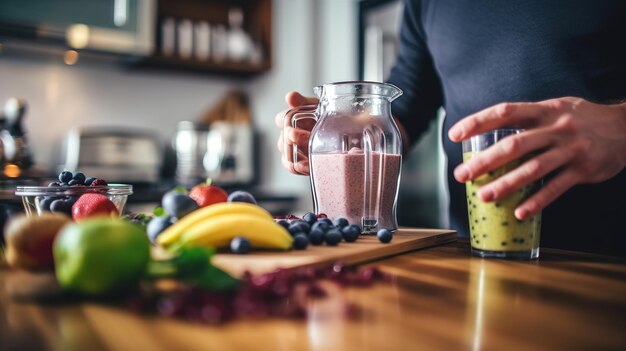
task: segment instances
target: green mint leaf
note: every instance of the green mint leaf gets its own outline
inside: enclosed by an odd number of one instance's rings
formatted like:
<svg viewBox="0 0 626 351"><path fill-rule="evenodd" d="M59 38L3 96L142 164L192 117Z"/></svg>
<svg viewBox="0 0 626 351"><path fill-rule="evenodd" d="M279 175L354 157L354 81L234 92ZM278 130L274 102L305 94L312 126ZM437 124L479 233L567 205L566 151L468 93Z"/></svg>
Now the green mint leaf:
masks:
<svg viewBox="0 0 626 351"><path fill-rule="evenodd" d="M161 206L157 207L153 210L153 214L158 217L164 217L168 215L166 211L161 207L159 207Z"/></svg>
<svg viewBox="0 0 626 351"><path fill-rule="evenodd" d="M179 276L182 277L196 274L207 268L210 264L210 259L214 253L213 249L196 246L194 247L186 248L182 249L174 259L174 263L177 267Z"/></svg>
<svg viewBox="0 0 626 351"><path fill-rule="evenodd" d="M185 282L204 289L216 291L232 290L239 285L239 281L220 269L210 264L201 274L192 276L185 279Z"/></svg>
<svg viewBox="0 0 626 351"><path fill-rule="evenodd" d="M173 189L173 190L180 193L187 194L188 192L186 188L182 186L178 186Z"/></svg>

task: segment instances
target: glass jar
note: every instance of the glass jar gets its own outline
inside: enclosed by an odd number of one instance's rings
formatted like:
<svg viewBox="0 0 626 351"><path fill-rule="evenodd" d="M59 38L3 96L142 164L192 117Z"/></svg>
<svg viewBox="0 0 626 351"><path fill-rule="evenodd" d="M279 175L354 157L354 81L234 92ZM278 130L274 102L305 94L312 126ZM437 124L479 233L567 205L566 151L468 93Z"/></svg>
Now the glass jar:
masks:
<svg viewBox="0 0 626 351"><path fill-rule="evenodd" d="M390 103L403 93L400 89L390 84L370 82L342 82L318 86L313 90L319 99L318 106L303 106L288 111L283 121L285 135L290 132L289 128L295 128L310 132L308 151L284 138L286 150L292 149L287 155L288 161L306 166L301 169L308 169L316 213L325 213L330 219L345 218L351 223L360 225L364 232L375 232L382 228L397 230L396 208L402 157L402 141L398 128L391 115Z"/></svg>

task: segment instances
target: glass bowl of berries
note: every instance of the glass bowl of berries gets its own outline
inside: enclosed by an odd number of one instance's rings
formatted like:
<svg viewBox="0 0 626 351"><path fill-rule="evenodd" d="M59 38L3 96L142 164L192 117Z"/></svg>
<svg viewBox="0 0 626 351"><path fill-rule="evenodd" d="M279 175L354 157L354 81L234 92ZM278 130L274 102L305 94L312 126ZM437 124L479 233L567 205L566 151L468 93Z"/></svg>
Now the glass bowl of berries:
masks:
<svg viewBox="0 0 626 351"><path fill-rule="evenodd" d="M103 179L92 177L87 177L81 172L72 173L68 171L63 171L58 175L58 180L50 183L46 186L17 186L15 194L21 196L25 211L28 216L37 216L47 212L62 212L75 219L86 217L97 214L116 215L122 214L128 198L133 192L132 185L124 184L109 184Z"/></svg>

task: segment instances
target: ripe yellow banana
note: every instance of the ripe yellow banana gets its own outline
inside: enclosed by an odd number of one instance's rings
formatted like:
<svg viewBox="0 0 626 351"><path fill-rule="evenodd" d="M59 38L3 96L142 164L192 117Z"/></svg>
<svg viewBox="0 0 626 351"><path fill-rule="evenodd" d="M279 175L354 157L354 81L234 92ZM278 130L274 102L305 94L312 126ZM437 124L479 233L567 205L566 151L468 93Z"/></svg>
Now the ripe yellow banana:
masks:
<svg viewBox="0 0 626 351"><path fill-rule="evenodd" d="M293 239L286 229L273 221L268 219L246 214L230 214L213 218L213 219L200 223L190 228L184 232L181 238L181 243L185 246L202 246L218 248L227 246L234 237L241 236L246 237L254 248L280 249L286 250L292 247Z"/></svg>
<svg viewBox="0 0 626 351"><path fill-rule="evenodd" d="M202 222L211 221L215 218L226 215L238 214L254 216L268 220L274 219L268 211L257 205L241 202L225 202L211 205L195 210L173 224L162 232L157 238L157 242L164 247L170 246L178 241L184 232Z"/></svg>

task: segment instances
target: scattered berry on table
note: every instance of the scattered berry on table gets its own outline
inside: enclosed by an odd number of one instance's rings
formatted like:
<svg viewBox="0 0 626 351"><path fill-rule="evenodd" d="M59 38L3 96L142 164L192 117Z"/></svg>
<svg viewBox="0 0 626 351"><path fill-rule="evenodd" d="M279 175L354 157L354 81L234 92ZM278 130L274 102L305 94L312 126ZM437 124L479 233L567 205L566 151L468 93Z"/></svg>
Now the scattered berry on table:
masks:
<svg viewBox="0 0 626 351"><path fill-rule="evenodd" d="M306 234L302 233L299 233L294 236L294 241L293 245L294 249L299 250L305 250L309 243L309 240Z"/></svg>
<svg viewBox="0 0 626 351"><path fill-rule="evenodd" d="M328 231L324 236L324 241L325 241L327 245L332 246L338 245L341 241L342 239L342 235L338 228L333 228Z"/></svg>
<svg viewBox="0 0 626 351"><path fill-rule="evenodd" d="M252 247L250 241L246 238L242 236L238 236L238 237L233 238L230 244L230 248L233 253L241 254L245 254L249 252L250 251Z"/></svg>
<svg viewBox="0 0 626 351"><path fill-rule="evenodd" d="M320 218L322 219L318 219L317 223L326 223L328 227L330 227L334 226L332 221L330 219L326 218Z"/></svg>
<svg viewBox="0 0 626 351"><path fill-rule="evenodd" d="M253 204L257 204L256 200L252 194L246 191L244 191L239 190L233 192L229 195L228 196L227 201L230 202L245 202Z"/></svg>
<svg viewBox="0 0 626 351"><path fill-rule="evenodd" d="M290 224L287 220L281 219L280 219L276 221L276 223L282 226L286 229L288 229Z"/></svg>
<svg viewBox="0 0 626 351"><path fill-rule="evenodd" d="M67 171L63 171L59 174L58 178L61 183L68 183L73 178L73 174L71 172Z"/></svg>
<svg viewBox="0 0 626 351"><path fill-rule="evenodd" d="M355 224L352 224L342 228L341 233L342 231L343 239L347 242L352 242L356 241L361 233L361 230L359 226Z"/></svg>
<svg viewBox="0 0 626 351"><path fill-rule="evenodd" d="M377 237L380 242L384 243L388 243L392 240L393 236L392 232L390 230L386 229L380 229L377 233Z"/></svg>
<svg viewBox="0 0 626 351"><path fill-rule="evenodd" d="M152 243L156 243L156 240L159 235L174 222L173 217L169 216L163 217L155 217L150 220L147 225L146 230L149 239Z"/></svg>
<svg viewBox="0 0 626 351"><path fill-rule="evenodd" d="M307 234L310 232L311 228L307 222L300 220L298 220L291 223L288 228L288 231L293 235L300 232Z"/></svg>
<svg viewBox="0 0 626 351"><path fill-rule="evenodd" d="M333 224L329 224L326 222L321 221L314 223L311 227L311 231L318 229L319 230L325 233L325 232L329 230L332 225Z"/></svg>
<svg viewBox="0 0 626 351"><path fill-rule="evenodd" d="M189 213L199 208L198 204L186 194L176 191L169 191L163 196L162 201L162 206L165 211L170 215L179 219L183 217Z"/></svg>
<svg viewBox="0 0 626 351"><path fill-rule="evenodd" d="M303 216L303 220L307 222L309 225L313 225L317 220L317 216L313 213L309 212Z"/></svg>
<svg viewBox="0 0 626 351"><path fill-rule="evenodd" d="M349 225L349 223L347 219L339 217L340 218L336 218L333 223L336 227L342 228Z"/></svg>
<svg viewBox="0 0 626 351"><path fill-rule="evenodd" d="M323 231L318 228L314 229L312 229L309 235L309 240L312 245L320 245L323 243L325 236L325 232Z"/></svg>

